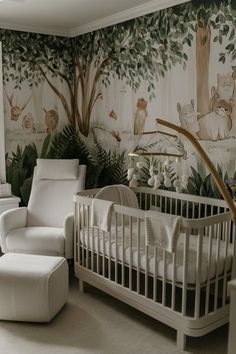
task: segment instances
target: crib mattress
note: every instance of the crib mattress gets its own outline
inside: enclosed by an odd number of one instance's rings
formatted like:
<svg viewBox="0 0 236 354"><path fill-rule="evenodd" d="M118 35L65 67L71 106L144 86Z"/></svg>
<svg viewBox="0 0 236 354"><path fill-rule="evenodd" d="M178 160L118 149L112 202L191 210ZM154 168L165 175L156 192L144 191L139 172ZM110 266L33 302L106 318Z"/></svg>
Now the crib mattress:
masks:
<svg viewBox="0 0 236 354"><path fill-rule="evenodd" d="M149 274L154 274L155 265L154 248L148 245L146 255L145 242L144 223L141 223L140 242L139 240L140 248L139 254L137 247L137 234L135 226L130 234L129 226L126 226L123 231L121 227L117 227L117 238L115 242L115 228L112 226L110 234L94 228L83 228L80 232L80 240L82 245L97 253L110 257L114 260L116 256L119 262L123 262L123 254L125 266L133 265L134 269L138 267L138 253L139 255L139 264L140 270L149 272ZM230 271L232 264L233 248L231 244L228 245L227 256L225 258L225 242L220 240L219 247L219 257L217 262L217 241L214 237L212 240L211 265L208 261L209 255L209 237L203 236L201 267L201 276L200 280L202 284L207 280L209 271L211 280L217 275L222 275L225 265L228 272ZM189 246L187 272L187 284L196 284L197 245L198 243L198 237L195 235L189 235ZM184 269L183 261L184 257L184 246L185 234L180 234L178 239L176 251L176 259L175 276L176 282L183 283ZM163 277L164 271L163 251L157 248L156 265L156 271L157 277ZM173 280L173 254L166 252L166 278L169 282ZM132 235L132 241L130 244L130 235Z"/></svg>

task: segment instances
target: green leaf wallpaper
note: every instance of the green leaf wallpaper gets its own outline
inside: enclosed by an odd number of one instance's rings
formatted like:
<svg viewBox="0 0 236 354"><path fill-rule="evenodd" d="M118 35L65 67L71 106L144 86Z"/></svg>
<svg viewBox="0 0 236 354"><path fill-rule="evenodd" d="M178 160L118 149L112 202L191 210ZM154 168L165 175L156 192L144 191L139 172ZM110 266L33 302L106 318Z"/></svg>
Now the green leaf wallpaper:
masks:
<svg viewBox="0 0 236 354"><path fill-rule="evenodd" d="M31 184L33 168L37 157L60 158L77 158L88 166L87 188L116 183L128 183L125 172L130 166L137 168L136 161L128 157L128 152L140 147L149 151L174 151L176 147L172 140L160 136L142 136L143 132L157 129L155 118L161 117L187 129L198 139L214 163L220 165L223 178L227 181L234 177L236 168L235 156L236 150L236 90L235 86L236 72L236 8L233 0L215 1L192 1L73 38L68 38L0 29L0 40L3 46L4 104L5 115L7 180L13 185L12 191L22 198L23 203L27 204ZM220 197L219 193L207 171L202 175L205 168L189 144L183 140L180 145L186 152L186 159L182 162L170 161L173 180L186 174L190 176L184 192ZM139 183L146 184L153 162L145 158L139 172ZM164 159L157 163L157 172L164 168Z"/></svg>

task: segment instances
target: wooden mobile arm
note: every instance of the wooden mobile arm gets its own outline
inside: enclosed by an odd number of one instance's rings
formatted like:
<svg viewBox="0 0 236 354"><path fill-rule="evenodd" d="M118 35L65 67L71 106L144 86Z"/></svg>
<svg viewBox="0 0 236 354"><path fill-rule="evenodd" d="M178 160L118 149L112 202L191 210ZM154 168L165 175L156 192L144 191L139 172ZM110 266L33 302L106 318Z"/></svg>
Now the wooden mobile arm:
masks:
<svg viewBox="0 0 236 354"><path fill-rule="evenodd" d="M156 120L158 124L159 124L172 129L185 136L192 144L195 148L206 164L208 168L211 173L213 178L221 193L229 208L231 212L232 221L233 221L236 226L236 207L224 183L222 179L218 173L214 165L211 161L206 153L194 136L188 131L187 130L165 120L164 120L157 118Z"/></svg>

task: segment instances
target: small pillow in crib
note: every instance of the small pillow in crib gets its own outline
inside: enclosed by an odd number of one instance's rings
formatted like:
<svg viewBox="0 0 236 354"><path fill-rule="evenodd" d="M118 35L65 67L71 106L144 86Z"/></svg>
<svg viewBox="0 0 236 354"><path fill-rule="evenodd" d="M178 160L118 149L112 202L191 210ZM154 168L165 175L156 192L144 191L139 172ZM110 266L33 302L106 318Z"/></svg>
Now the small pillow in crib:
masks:
<svg viewBox="0 0 236 354"><path fill-rule="evenodd" d="M79 160L77 159L37 159L37 178L41 179L58 180L66 180L77 179L78 175Z"/></svg>
<svg viewBox="0 0 236 354"><path fill-rule="evenodd" d="M95 198L100 199L106 200L112 202L116 204L125 206L137 209L139 208L138 200L135 193L127 186L123 185L113 185L104 187L100 190L99 190L95 196ZM118 215L117 222L118 226L122 225L122 214ZM129 217L125 215L124 216L124 225L129 224ZM115 222L115 216L113 213L111 223L114 224Z"/></svg>
<svg viewBox="0 0 236 354"><path fill-rule="evenodd" d="M138 200L135 193L127 186L123 185L111 185L109 186L104 187L100 190L99 190L95 196L95 198L110 201L116 204L125 206L133 208L139 208Z"/></svg>

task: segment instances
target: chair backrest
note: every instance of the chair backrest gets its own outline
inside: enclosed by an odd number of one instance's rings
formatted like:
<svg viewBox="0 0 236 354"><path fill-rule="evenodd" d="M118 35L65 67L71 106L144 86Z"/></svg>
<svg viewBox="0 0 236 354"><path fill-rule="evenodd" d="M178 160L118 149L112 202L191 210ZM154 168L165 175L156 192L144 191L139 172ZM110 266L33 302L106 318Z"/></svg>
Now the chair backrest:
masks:
<svg viewBox="0 0 236 354"><path fill-rule="evenodd" d="M85 187L86 165L79 165L79 160L61 160L37 159L37 165L34 170L32 186L31 192L28 205L28 209L27 226L40 226L63 227L64 220L67 215L73 212L74 208L73 199L73 195L84 189Z"/></svg>

